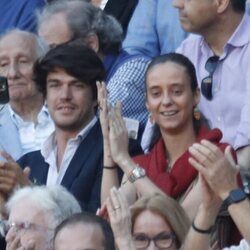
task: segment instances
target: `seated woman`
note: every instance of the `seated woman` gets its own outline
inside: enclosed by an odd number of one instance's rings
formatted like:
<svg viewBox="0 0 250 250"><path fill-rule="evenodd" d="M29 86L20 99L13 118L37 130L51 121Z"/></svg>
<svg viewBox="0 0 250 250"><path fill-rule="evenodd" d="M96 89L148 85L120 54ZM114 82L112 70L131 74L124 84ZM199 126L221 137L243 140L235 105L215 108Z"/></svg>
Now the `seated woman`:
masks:
<svg viewBox="0 0 250 250"><path fill-rule="evenodd" d="M179 249L184 242L185 237L187 234L190 224L189 218L181 206L173 199L164 195L156 194L145 196L136 201L130 210L122 194L117 189L113 188L110 193L110 196L107 202L108 213L111 225L115 238L118 249L128 249L132 250L137 249L165 249L174 250Z"/></svg>
<svg viewBox="0 0 250 250"><path fill-rule="evenodd" d="M111 187L119 185L117 175L117 165L123 170L124 174L122 189L129 203L132 204L136 199L137 194L145 195L157 192L162 192L176 199L181 199L183 206L191 219L193 219L201 199L200 195L199 184L192 188L194 184L198 173L188 162L190 155L187 149L195 142L199 142L203 139L208 140L219 146L221 150L225 150L226 144L219 143L222 136L221 132L217 129L210 130L203 124L197 107L200 97L194 66L185 56L175 53L171 53L154 58L150 64L146 72L145 81L146 79L146 105L155 124L157 134L153 137L151 150L148 154L139 156L132 159L129 155L127 149L127 134L125 126L120 113L119 104L114 107L107 107L107 94L104 84L98 84L99 94L99 102L101 110L100 115L104 139L104 166L102 185L102 203L107 198Z"/></svg>

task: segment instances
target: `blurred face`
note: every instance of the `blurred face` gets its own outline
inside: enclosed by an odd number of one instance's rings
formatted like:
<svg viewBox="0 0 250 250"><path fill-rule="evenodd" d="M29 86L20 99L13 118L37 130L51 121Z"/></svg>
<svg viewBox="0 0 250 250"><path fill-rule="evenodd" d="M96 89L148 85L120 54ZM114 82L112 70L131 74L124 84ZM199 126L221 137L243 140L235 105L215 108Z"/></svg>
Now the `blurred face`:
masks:
<svg viewBox="0 0 250 250"><path fill-rule="evenodd" d="M36 49L34 40L28 38L19 34L11 34L0 41L0 75L5 76L8 80L9 92L11 101L22 101L37 96L39 93L37 89L35 84L32 79L33 75L33 65L36 58Z"/></svg>
<svg viewBox="0 0 250 250"><path fill-rule="evenodd" d="M195 94L192 93L190 82L190 79L184 67L178 64L170 62L167 62L163 64L159 64L155 66L148 72L146 82L147 99L146 104L149 111L151 112L153 120L157 123L162 131L166 131L170 133L177 133L185 130L189 126L193 126L193 107L198 103L199 99L199 91Z"/></svg>
<svg viewBox="0 0 250 250"><path fill-rule="evenodd" d="M93 99L92 91L90 86L80 81L67 73L62 69L57 68L48 74L47 79L47 96L46 96L49 112L57 128L70 132L78 133L95 115L95 106L97 105L97 101Z"/></svg>
<svg viewBox="0 0 250 250"><path fill-rule="evenodd" d="M57 250L90 250L103 250L105 249L103 245L104 239L103 234L99 226L90 224L78 223L78 224L67 226L60 231L59 232L55 238L54 245L54 249Z"/></svg>
<svg viewBox="0 0 250 250"><path fill-rule="evenodd" d="M169 233L173 233L171 228L164 218L157 213L153 212L149 210L145 210L139 214L136 218L134 223L133 234L135 244L137 249L156 250L164 249L173 250L177 250L176 246L175 241L168 237ZM153 240L151 240L146 248L141 246L146 244L143 243L143 242L146 237L147 239L147 237L151 239L156 238L158 239L156 245ZM162 247L165 246L164 248Z"/></svg>
<svg viewBox="0 0 250 250"><path fill-rule="evenodd" d="M211 29L213 23L216 23L216 14L217 16L216 1L214 0L173 0L173 6L179 9L179 17L182 27L185 31L190 32L202 34L208 29Z"/></svg>
<svg viewBox="0 0 250 250"><path fill-rule="evenodd" d="M71 33L69 28L67 24L65 15L61 13L54 15L47 20L42 23L39 28L38 31L39 36L43 38L47 43L50 47L54 47L57 45L67 42L71 39Z"/></svg>
<svg viewBox="0 0 250 250"><path fill-rule="evenodd" d="M6 237L7 245L7 249L18 249L22 246L25 249L30 249L29 246L34 246L33 250L50 250L51 248L49 236L48 231L49 233L48 221L48 217L44 210L36 206L30 201L27 200L16 203L10 211L9 220L10 223L14 223L16 226L10 228L8 232ZM19 242L15 246L14 240L18 238L19 236ZM23 226L27 224L29 226Z"/></svg>

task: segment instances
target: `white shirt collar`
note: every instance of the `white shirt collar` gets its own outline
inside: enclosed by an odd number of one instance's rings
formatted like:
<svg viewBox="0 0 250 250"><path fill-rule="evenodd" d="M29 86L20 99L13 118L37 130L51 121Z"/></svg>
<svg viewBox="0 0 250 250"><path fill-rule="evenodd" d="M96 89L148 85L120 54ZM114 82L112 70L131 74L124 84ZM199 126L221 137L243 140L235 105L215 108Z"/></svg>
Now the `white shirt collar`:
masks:
<svg viewBox="0 0 250 250"><path fill-rule="evenodd" d="M55 131L43 142L41 149L41 153L45 160L48 159L52 151L54 152L56 148ZM94 126L97 121L97 117L95 115L94 118L78 133L75 138L72 138L68 141L78 141L79 143L80 144L82 140L86 137L91 128Z"/></svg>

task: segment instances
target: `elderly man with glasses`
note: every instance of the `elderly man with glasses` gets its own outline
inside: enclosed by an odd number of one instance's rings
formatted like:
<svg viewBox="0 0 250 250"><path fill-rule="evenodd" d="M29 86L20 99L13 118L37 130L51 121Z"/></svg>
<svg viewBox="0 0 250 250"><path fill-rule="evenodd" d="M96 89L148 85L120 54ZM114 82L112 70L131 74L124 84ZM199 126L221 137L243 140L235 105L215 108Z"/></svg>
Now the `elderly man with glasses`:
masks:
<svg viewBox="0 0 250 250"><path fill-rule="evenodd" d="M16 191L11 197L6 205L6 211L9 216L8 221L1 221L0 229L2 236L6 236L7 245L6 250L22 249L43 250L52 250L52 240L56 226L64 220L72 215L81 211L80 206L73 196L61 186L49 187L42 186L36 187L27 187Z"/></svg>

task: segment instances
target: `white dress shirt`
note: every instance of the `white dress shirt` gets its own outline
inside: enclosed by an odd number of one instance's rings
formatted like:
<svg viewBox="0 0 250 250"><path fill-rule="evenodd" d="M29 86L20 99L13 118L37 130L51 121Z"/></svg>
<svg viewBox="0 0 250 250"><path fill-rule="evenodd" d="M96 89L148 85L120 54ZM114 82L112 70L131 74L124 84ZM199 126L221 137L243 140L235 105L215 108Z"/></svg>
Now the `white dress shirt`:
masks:
<svg viewBox="0 0 250 250"><path fill-rule="evenodd" d="M49 115L47 108L43 106L37 117L37 123L35 124L34 122L28 121L24 121L18 114L14 112L14 111L9 104L8 106L10 110L11 117L15 125L17 126L20 142L22 149L23 154L41 149L42 144L54 130L54 124Z"/></svg>
<svg viewBox="0 0 250 250"><path fill-rule="evenodd" d="M102 0L100 6L101 9L104 9L108 1L109 0Z"/></svg>
<svg viewBox="0 0 250 250"><path fill-rule="evenodd" d="M43 144L41 149L41 153L45 160L45 162L49 164L49 168L48 173L46 185L49 186L54 186L60 184L64 176L73 157L76 151L80 144L84 139L95 124L97 122L97 118L95 116L77 135L75 138L71 138L67 143L67 144L63 157L62 161L60 166L57 166L57 144L55 138L55 132L51 134L47 140Z"/></svg>
<svg viewBox="0 0 250 250"><path fill-rule="evenodd" d="M244 239L240 241L240 245L236 246L232 246L228 248L223 248L223 250L250 250L250 243Z"/></svg>

